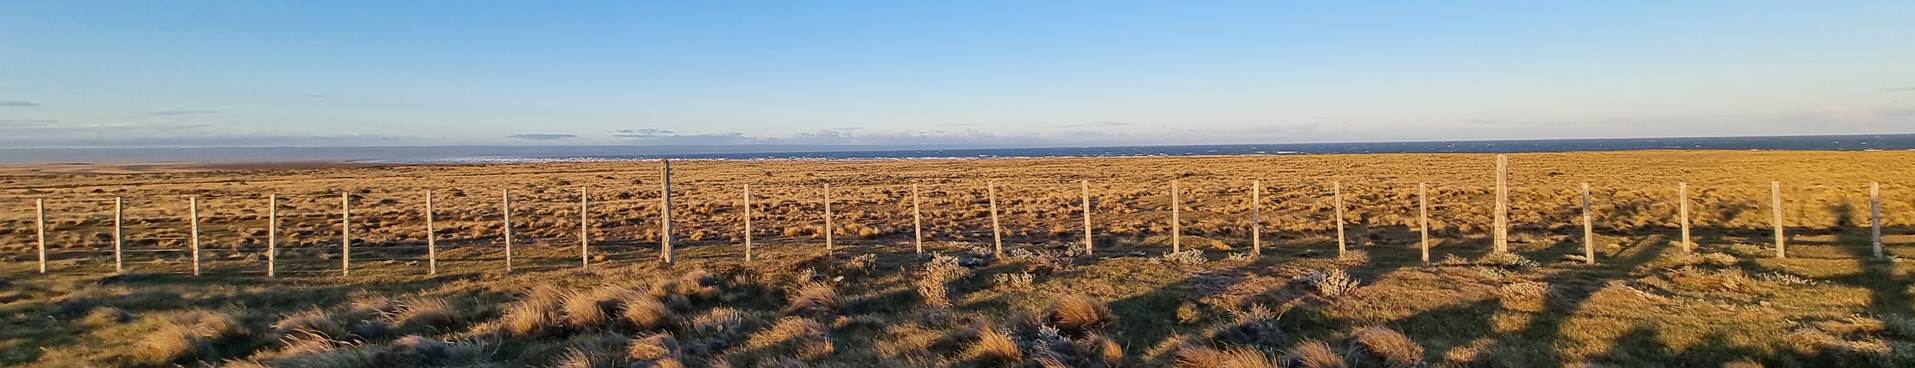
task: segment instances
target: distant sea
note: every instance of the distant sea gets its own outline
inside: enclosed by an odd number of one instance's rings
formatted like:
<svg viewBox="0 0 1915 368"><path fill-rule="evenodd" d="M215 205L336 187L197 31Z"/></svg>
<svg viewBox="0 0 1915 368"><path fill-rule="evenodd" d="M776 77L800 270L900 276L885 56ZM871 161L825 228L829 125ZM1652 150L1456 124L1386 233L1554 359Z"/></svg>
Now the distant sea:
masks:
<svg viewBox="0 0 1915 368"><path fill-rule="evenodd" d="M391 146L360 147L191 147L169 148L0 148L0 163L154 163L177 162L307 162L314 161L390 163L471 163L640 160L664 158L693 159L890 159L959 158L1167 156L1298 154L1418 153L1491 153L1600 151L1667 149L1723 150L1915 150L1915 134L1866 135L1581 139L1390 142L1070 147L939 147L788 145L636 146Z"/></svg>

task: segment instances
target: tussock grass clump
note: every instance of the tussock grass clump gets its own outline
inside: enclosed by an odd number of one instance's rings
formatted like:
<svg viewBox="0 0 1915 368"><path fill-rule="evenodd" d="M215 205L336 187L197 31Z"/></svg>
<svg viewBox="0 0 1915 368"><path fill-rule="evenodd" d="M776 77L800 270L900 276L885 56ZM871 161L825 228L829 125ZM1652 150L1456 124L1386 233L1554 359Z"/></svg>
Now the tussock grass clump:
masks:
<svg viewBox="0 0 1915 368"><path fill-rule="evenodd" d="M628 357L634 360L636 365L648 364L653 367L669 368L676 367L682 367L682 353L678 342L670 333L662 333L652 335L632 341L628 349Z"/></svg>
<svg viewBox="0 0 1915 368"><path fill-rule="evenodd" d="M230 315L203 309L195 309L168 315L160 316L154 323L155 329L137 342L133 355L135 361L148 365L160 365L180 361L207 353L215 343L225 340L249 335L248 331Z"/></svg>
<svg viewBox="0 0 1915 368"><path fill-rule="evenodd" d="M1049 325L1055 326L1067 332L1079 335L1097 331L1116 322L1116 315L1103 303L1081 295L1065 295L1057 298L1052 304L1047 312L1046 321Z"/></svg>
<svg viewBox="0 0 1915 368"><path fill-rule="evenodd" d="M1286 359L1291 366L1303 368L1339 368L1347 366L1342 355L1325 342L1318 340L1309 340L1299 344L1288 352Z"/></svg>
<svg viewBox="0 0 1915 368"><path fill-rule="evenodd" d="M1424 359L1424 348L1413 340L1399 332L1383 326L1373 326L1356 331L1355 341L1368 353L1390 367L1415 367L1421 365Z"/></svg>
<svg viewBox="0 0 1915 368"><path fill-rule="evenodd" d="M624 368L632 362L627 357L627 350L630 343L630 339L620 335L608 333L595 334L576 336L567 341L568 348L556 361L554 367L561 368Z"/></svg>
<svg viewBox="0 0 1915 368"><path fill-rule="evenodd" d="M639 293L631 293L623 296L618 302L619 316L625 323L634 328L647 331L659 330L667 326L677 318L675 312L665 304L653 296Z"/></svg>
<svg viewBox="0 0 1915 368"><path fill-rule="evenodd" d="M458 310L445 300L440 298L409 298L399 302L390 318L395 324L407 329L416 329L436 331L443 331L455 328L460 324L461 318Z"/></svg>
<svg viewBox="0 0 1915 368"><path fill-rule="evenodd" d="M283 334L298 331L306 331L334 339L345 339L350 335L345 327L336 320L332 314L324 310L315 308L285 315L270 326L276 331Z"/></svg>
<svg viewBox="0 0 1915 368"><path fill-rule="evenodd" d="M1010 363L1022 361L1024 354L1010 334L1000 329L990 325L986 325L978 329L977 339L967 347L964 354L967 358L983 362Z"/></svg>
<svg viewBox="0 0 1915 368"><path fill-rule="evenodd" d="M1204 346L1186 345L1176 351L1172 359L1172 366L1180 368L1279 368L1279 364L1263 353L1252 349L1240 347L1225 349L1218 349Z"/></svg>
<svg viewBox="0 0 1915 368"><path fill-rule="evenodd" d="M560 331L566 325L559 307L565 298L563 292L555 288L547 286L533 288L525 297L507 307L500 320L503 330L510 334L522 337L536 337Z"/></svg>
<svg viewBox="0 0 1915 368"><path fill-rule="evenodd" d="M745 345L750 348L794 355L805 360L813 360L825 357L833 353L836 349L824 326L813 320L800 317L786 317L781 319L770 328L751 335Z"/></svg>
<svg viewBox="0 0 1915 368"><path fill-rule="evenodd" d="M586 329L597 328L606 324L612 320L614 314L619 312L621 300L637 293L625 288L613 286L599 288L588 291L576 291L564 293L562 305L566 323L577 329Z"/></svg>
<svg viewBox="0 0 1915 368"><path fill-rule="evenodd" d="M786 310L786 314L813 316L823 316L836 314L840 307L841 301L834 287L829 284L817 282L810 282L799 287L787 297L788 301Z"/></svg>

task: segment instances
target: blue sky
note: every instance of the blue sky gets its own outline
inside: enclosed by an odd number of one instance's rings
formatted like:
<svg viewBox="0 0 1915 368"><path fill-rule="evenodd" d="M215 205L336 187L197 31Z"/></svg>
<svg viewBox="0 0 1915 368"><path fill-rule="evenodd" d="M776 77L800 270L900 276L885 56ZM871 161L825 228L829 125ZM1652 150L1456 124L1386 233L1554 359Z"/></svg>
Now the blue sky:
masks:
<svg viewBox="0 0 1915 368"><path fill-rule="evenodd" d="M254 146L521 144L697 144L1100 145L1877 133L1915 133L1915 2L1694 1L1690 2L1077 2L773 2L27 1L0 4L0 144L11 146Z"/></svg>

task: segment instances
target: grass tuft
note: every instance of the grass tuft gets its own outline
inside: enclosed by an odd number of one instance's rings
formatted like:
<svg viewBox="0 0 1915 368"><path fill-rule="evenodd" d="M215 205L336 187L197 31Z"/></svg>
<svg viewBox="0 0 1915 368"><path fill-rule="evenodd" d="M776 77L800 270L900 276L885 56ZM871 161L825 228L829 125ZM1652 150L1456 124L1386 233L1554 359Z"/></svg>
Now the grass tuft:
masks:
<svg viewBox="0 0 1915 368"><path fill-rule="evenodd" d="M1413 340L1399 332L1389 328L1380 326L1373 326L1356 331L1355 338L1356 343L1374 357L1378 358L1389 367L1398 367L1403 368L1420 366L1424 359L1424 348Z"/></svg>

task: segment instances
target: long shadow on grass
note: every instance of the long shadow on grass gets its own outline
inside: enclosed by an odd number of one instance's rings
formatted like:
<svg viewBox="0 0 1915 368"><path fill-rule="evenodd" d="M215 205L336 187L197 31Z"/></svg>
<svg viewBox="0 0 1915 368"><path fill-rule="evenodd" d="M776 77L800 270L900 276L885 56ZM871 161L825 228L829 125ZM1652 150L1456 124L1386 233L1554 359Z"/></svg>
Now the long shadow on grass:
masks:
<svg viewBox="0 0 1915 368"><path fill-rule="evenodd" d="M1555 348L1555 343L1562 341L1564 323L1609 280L1625 277L1632 271L1656 258L1671 246L1669 239L1661 238L1653 243L1640 245L1625 257L1600 260L1601 267L1561 266L1566 268L1544 276L1544 280L1550 285L1553 295L1549 295L1543 312L1532 317L1521 331L1505 334L1478 352L1521 353L1526 355L1499 357L1506 359L1516 358L1521 360L1512 363L1521 366L1558 366L1562 364L1561 354ZM1492 318L1501 307L1499 301L1493 299L1435 309L1404 318L1401 323L1406 325L1430 327L1419 332L1437 332L1438 338L1433 341L1449 342L1448 346L1432 346L1432 353L1439 353L1466 342L1494 336L1495 324Z"/></svg>

